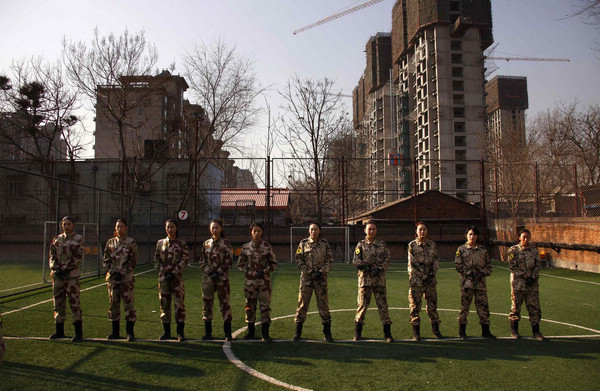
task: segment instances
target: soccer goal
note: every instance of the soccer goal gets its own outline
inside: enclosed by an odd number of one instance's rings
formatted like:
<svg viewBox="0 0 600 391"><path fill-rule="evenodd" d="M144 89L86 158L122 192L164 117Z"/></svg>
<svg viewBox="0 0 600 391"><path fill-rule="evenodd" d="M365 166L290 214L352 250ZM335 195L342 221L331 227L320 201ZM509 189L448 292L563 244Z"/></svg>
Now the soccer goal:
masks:
<svg viewBox="0 0 600 391"><path fill-rule="evenodd" d="M350 242L349 227L345 226L322 226L321 231L321 237L325 239L329 242L334 258L334 262L342 260L346 263L350 263L352 259L353 250L350 246ZM294 263L295 252L300 241L308 236L308 227L304 226L295 226L290 228L290 262Z"/></svg>

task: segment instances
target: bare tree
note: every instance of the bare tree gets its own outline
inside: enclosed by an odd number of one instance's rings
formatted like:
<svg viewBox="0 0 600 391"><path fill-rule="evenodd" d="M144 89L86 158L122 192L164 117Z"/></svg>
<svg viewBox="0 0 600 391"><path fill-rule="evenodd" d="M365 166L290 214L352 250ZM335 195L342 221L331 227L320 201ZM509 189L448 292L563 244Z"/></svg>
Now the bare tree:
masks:
<svg viewBox="0 0 600 391"><path fill-rule="evenodd" d="M222 156L224 147L237 149L243 142L241 136L256 123L260 109L255 104L256 98L264 92L265 88L261 87L254 72L254 66L252 61L237 54L235 48L220 40L211 45L195 44L183 58L184 73L190 87L191 95L203 112L201 121L191 120L188 127L190 131L187 143L190 160L190 175L186 192L179 205L184 206L188 200L197 181L211 161L222 167L228 163Z"/></svg>
<svg viewBox="0 0 600 391"><path fill-rule="evenodd" d="M150 76L158 61L158 53L155 46L147 42L143 30L132 34L126 29L119 37L111 33L107 36L101 36L97 27L94 31L94 38L88 43L63 40L63 59L70 81L83 94L88 97L88 103L101 119L116 127L118 134L118 148L122 164L120 191L134 196L138 186L133 186L133 182L139 183L152 174L151 165L130 164L130 154L137 154L131 152L131 146L136 144L131 142L136 131L148 123L133 120L133 114L138 108L148 104L148 100L155 92L158 86L150 84L144 77ZM130 197L130 208L134 198Z"/></svg>
<svg viewBox="0 0 600 391"><path fill-rule="evenodd" d="M322 224L324 207L334 201L336 196L331 190L336 184L335 170L331 170L331 161L328 159L330 144L344 130L344 124L348 121L344 114L341 95L334 90L334 81L327 78L321 80L303 79L296 75L289 80L285 88L279 92L284 101L282 108L285 113L277 133L288 145L289 153L293 161L288 167L290 180L290 185L300 200L314 207L317 221Z"/></svg>
<svg viewBox="0 0 600 391"><path fill-rule="evenodd" d="M11 65L12 77L4 76L0 77L0 138L4 147L3 154L9 154L11 159L34 162L40 173L53 177L54 160L70 160L70 180L75 181L75 161L84 146L81 128L75 126L81 123L75 112L78 108L77 94L69 88L66 82L60 62L53 63L46 61L40 56L29 60L16 61ZM50 205L54 204L53 180L48 180L50 199L41 201ZM69 197L69 213L71 208Z"/></svg>

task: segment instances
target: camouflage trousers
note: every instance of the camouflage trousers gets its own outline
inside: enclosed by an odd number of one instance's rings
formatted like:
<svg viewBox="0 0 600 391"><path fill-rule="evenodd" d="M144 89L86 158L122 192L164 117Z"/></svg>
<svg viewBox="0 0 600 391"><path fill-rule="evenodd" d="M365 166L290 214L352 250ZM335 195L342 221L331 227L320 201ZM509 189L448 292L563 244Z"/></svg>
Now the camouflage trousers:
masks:
<svg viewBox="0 0 600 391"><path fill-rule="evenodd" d="M362 287L359 287L357 300L358 304L358 307L355 318L355 323L359 323L364 324L364 319L371 300L371 296L374 295L379 312L380 319L383 325L391 324L392 323L390 318L388 309L386 287L384 286L366 286Z"/></svg>
<svg viewBox="0 0 600 391"><path fill-rule="evenodd" d="M516 291L511 289L511 310L509 316L509 321L519 321L521 318L520 312L523 301L525 301L526 307L529 314L530 325L535 326L539 324L541 319L541 311L539 297L539 289L527 290L518 290Z"/></svg>
<svg viewBox="0 0 600 391"><path fill-rule="evenodd" d="M159 281L159 296L161 313L160 316L161 322L169 324L171 323L171 302L173 299L175 314L175 322L180 323L185 322L186 316L186 311L184 302L185 298L185 287L183 279L178 278L174 278L169 281Z"/></svg>
<svg viewBox="0 0 600 391"><path fill-rule="evenodd" d="M80 293L79 278L59 279L53 278L53 291L54 317L55 323L64 323L66 319L66 305L68 300L72 314L73 322L80 321L82 320L82 312L80 304Z"/></svg>
<svg viewBox="0 0 600 391"><path fill-rule="evenodd" d="M120 283L110 282L107 284L109 303L108 317L110 321L119 321L121 313L120 310L120 305L122 299L123 305L125 312L126 322L136 322L136 311L134 307L134 281Z"/></svg>
<svg viewBox="0 0 600 391"><path fill-rule="evenodd" d="M460 298L461 302L461 308L457 319L459 324L467 324L467 319L469 312L470 305L474 298L475 305L479 319L479 324L484 325L490 325L489 315L489 307L487 294L487 290L475 289L461 289L461 294Z"/></svg>
<svg viewBox="0 0 600 391"><path fill-rule="evenodd" d="M232 313L230 305L230 286L228 278L224 279L220 278L214 281L205 275L202 282L202 287L203 305L202 309L204 321L213 321L214 294L216 290L219 301L220 308L224 321L232 321Z"/></svg>
<svg viewBox="0 0 600 391"><path fill-rule="evenodd" d="M410 321L411 325L420 325L420 318L419 314L421 309L423 294L427 302L426 309L432 324L435 323L440 323L439 316L437 310L437 293L435 284L431 284L427 285L410 286L409 291Z"/></svg>
<svg viewBox="0 0 600 391"><path fill-rule="evenodd" d="M322 284L306 285L300 284L298 301L298 305L295 318L295 323L303 323L306 319L312 295L313 289L316 297L318 310L323 323L327 323L331 321L331 316L329 310L328 299L327 284Z"/></svg>
<svg viewBox="0 0 600 391"><path fill-rule="evenodd" d="M244 292L246 300L245 307L245 319L247 323L256 323L256 312L257 302L259 303L259 307L261 314L260 322L264 324L271 322L270 312L271 313L270 303L271 299L271 291L272 293L270 282L266 281L264 285L245 285Z"/></svg>

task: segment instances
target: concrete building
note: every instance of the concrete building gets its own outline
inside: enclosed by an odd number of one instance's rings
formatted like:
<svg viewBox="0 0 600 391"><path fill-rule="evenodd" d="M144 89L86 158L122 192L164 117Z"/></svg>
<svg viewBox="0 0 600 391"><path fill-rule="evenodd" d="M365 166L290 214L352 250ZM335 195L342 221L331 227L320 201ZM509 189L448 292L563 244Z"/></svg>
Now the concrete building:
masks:
<svg viewBox="0 0 600 391"><path fill-rule="evenodd" d="M391 178L379 167L372 182L379 190L384 182L395 189L385 192L389 197L378 197L370 206L376 206L405 196L415 184L417 193L429 190L439 190L468 201L479 202L479 160L484 157L485 115L483 52L493 41L492 32L491 2L487 0L474 2L469 0L397 0L392 11L391 54L391 83L385 83L385 73L371 65L373 57L367 44L367 68L354 92L355 126L360 134L380 109L374 103L380 97L384 108L387 100L389 118L384 118L383 134L377 140L390 140L385 144L365 142L365 156L387 156L386 162L393 168ZM383 66L388 62L379 56L379 64ZM416 159L417 163L414 169L410 163ZM374 40L377 45L377 35Z"/></svg>
<svg viewBox="0 0 600 391"><path fill-rule="evenodd" d="M493 161L502 161L502 141L506 142L513 147L525 142L525 111L528 107L527 77L503 76L496 76L486 84L486 99L487 127L490 137L493 143L490 153L493 157Z"/></svg>

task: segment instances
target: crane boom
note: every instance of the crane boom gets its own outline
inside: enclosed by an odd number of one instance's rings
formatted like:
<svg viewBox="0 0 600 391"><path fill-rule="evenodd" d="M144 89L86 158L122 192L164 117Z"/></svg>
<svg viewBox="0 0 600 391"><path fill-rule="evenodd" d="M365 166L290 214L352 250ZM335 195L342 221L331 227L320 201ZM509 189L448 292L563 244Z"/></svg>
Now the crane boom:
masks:
<svg viewBox="0 0 600 391"><path fill-rule="evenodd" d="M566 62L570 62L570 59L566 58L548 58L526 57L502 57L490 56L486 56L485 59L492 60L504 60L508 62L511 61L545 61Z"/></svg>
<svg viewBox="0 0 600 391"><path fill-rule="evenodd" d="M371 6L384 0L370 0L353 7L332 15L326 17L316 22L293 31L294 36L299 33L312 28L331 21L359 10Z"/></svg>

